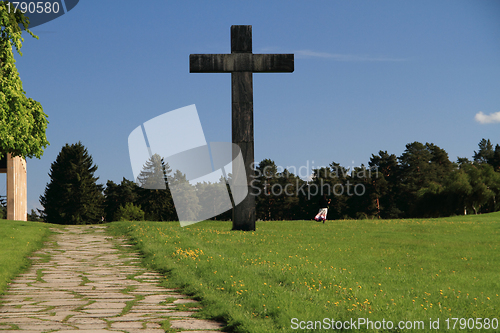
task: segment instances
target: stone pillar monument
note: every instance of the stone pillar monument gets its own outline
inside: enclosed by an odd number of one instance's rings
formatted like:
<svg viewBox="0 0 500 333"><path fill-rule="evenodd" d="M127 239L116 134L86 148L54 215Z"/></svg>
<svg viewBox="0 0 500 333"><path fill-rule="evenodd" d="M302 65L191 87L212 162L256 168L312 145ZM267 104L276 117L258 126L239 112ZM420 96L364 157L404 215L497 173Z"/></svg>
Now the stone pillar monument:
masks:
<svg viewBox="0 0 500 333"><path fill-rule="evenodd" d="M6 154L2 161L6 161L6 163L0 163L0 173L7 173L7 220L14 220L27 221L27 175L26 160L20 157L11 157L11 154Z"/></svg>

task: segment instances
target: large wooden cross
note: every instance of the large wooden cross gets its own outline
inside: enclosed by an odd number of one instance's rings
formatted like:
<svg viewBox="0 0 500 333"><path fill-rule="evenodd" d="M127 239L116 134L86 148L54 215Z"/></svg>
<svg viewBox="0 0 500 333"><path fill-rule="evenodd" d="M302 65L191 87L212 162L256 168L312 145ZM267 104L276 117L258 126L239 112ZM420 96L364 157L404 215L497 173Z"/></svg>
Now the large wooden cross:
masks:
<svg viewBox="0 0 500 333"><path fill-rule="evenodd" d="M231 30L231 54L190 54L190 73L231 73L232 85L232 142L240 147L244 161L248 188L248 196L233 209L233 230L255 230L256 211L255 206L255 192L251 182L254 178L254 172L253 168L254 158L253 100L253 86L252 73L261 72L294 72L294 54L252 54L252 25L232 25Z"/></svg>

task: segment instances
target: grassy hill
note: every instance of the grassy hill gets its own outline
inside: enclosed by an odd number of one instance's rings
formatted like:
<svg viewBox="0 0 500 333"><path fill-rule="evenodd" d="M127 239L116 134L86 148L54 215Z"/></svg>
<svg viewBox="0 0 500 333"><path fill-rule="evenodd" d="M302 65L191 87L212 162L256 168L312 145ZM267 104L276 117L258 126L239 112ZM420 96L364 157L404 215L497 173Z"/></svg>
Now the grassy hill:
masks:
<svg viewBox="0 0 500 333"><path fill-rule="evenodd" d="M358 332L396 332L417 329L421 332L479 332L479 325L486 327L485 332L498 332L500 307L500 250L500 213L436 219L329 221L325 224L309 221L258 222L256 232L230 231L232 223L207 221L182 228L175 222L118 222L110 224L110 233L127 235L144 255L144 264L166 275L165 286L178 287L202 301L204 308L199 316L227 321L227 332L331 332L336 325L355 325ZM7 282L29 265L29 255L42 246L50 232L51 224L0 220L0 292L4 292Z"/></svg>
<svg viewBox="0 0 500 333"><path fill-rule="evenodd" d="M110 224L113 234L126 234L144 255L145 264L167 275L165 285L178 287L200 299L205 307L199 315L227 321L227 329L236 332L328 332L342 321L354 322L357 332L397 332L399 327L417 329L421 332L433 331L431 325L450 332L467 330L467 325L475 332L479 325L488 327L491 332L500 319L500 212L475 216L464 216L436 219L329 221L325 224L309 221L258 222L256 232L230 231L232 223L207 221L182 228L176 222L118 222ZM452 318L466 318L461 321Z"/></svg>

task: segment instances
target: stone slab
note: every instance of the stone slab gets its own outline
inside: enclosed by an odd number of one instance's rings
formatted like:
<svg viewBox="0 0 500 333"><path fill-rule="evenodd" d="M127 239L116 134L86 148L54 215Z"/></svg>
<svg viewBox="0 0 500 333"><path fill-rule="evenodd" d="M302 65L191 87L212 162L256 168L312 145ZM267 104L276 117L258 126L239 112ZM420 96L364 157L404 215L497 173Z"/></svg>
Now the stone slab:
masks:
<svg viewBox="0 0 500 333"><path fill-rule="evenodd" d="M217 330L222 328L223 326L222 324L211 321L196 319L183 319L181 320L170 320L171 327L176 329L193 330Z"/></svg>

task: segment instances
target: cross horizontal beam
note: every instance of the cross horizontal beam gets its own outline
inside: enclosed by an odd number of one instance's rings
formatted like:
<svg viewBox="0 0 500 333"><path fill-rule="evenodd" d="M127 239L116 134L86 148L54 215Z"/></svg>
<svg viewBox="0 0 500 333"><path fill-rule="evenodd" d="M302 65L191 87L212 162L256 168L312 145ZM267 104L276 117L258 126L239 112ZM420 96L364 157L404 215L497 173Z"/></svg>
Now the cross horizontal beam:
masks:
<svg viewBox="0 0 500 333"><path fill-rule="evenodd" d="M190 54L190 73L221 73L244 72L265 72L269 73L290 72L294 72L294 54L263 54L241 53L233 53L229 54Z"/></svg>

